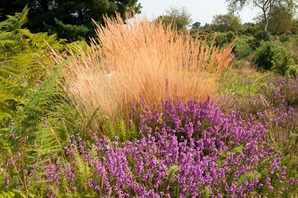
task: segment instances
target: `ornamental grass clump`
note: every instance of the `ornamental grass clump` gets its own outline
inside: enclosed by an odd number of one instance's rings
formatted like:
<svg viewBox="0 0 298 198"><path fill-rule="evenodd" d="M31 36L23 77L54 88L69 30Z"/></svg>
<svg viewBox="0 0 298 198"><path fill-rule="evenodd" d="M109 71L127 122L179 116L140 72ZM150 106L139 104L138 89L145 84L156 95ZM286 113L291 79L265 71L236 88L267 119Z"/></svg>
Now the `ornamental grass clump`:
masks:
<svg viewBox="0 0 298 198"><path fill-rule="evenodd" d="M65 78L69 86L67 90L75 101L82 105L88 114L92 115L97 108L102 115L104 115L113 120L120 116L127 118L131 110L131 106L138 102L141 98L145 99L151 108L159 104L161 100L165 100L169 96L180 96L185 102L189 98L206 99L208 95L212 95L216 92L217 86L217 79L221 73L229 64L232 59L231 52L233 46L229 46L225 49L221 50L213 46L208 46L206 42L194 39L188 34L182 35L170 29L164 29L161 23L156 23L150 22L145 18L141 20L134 18L125 24L119 16L115 19L105 19L105 26L97 26L98 42L96 38L89 48L87 48L85 53L82 49L80 56L74 55L70 52L68 67L65 72ZM55 60L64 59L61 55L56 55ZM166 91L166 83L168 87Z"/></svg>
<svg viewBox="0 0 298 198"><path fill-rule="evenodd" d="M218 108L214 107L210 101L198 102L191 100L186 104L179 100L168 99L163 104L163 108L153 111L143 108L143 112L135 112L135 122L139 127L142 138L120 143L116 138L111 140L94 135L93 142L84 142L80 136L72 138L65 150L66 159L49 158L47 162L46 175L37 175L38 179L44 178L48 184L43 186L42 191L47 192L47 197L76 196L93 197L97 196L104 197L258 197L262 196L273 197L290 196L297 193L297 187L298 179L287 176L287 167L282 165L281 158L282 153L266 143L267 127L253 118L244 121L238 113L225 114Z"/></svg>

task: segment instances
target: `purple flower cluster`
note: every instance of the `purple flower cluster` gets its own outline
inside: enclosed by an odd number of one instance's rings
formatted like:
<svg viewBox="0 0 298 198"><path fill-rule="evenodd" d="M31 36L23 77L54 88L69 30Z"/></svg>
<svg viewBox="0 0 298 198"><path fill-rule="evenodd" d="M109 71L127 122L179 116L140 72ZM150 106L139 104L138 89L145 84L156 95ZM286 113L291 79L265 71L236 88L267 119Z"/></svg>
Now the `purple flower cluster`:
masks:
<svg viewBox="0 0 298 198"><path fill-rule="evenodd" d="M68 162L60 163L47 161L46 178L52 186L45 190L50 194L80 193L85 196L116 197L246 197L257 197L279 195L286 191L288 186L297 184L297 179L286 177L286 167L281 165L281 153L265 142L267 130L263 124L253 119L243 120L238 113L225 114L211 104L209 100L205 102L190 101L185 105L180 101L175 102L168 100L163 103L163 109L151 111L147 109L139 114L139 127L142 138L121 143L116 139L112 141L105 138L99 138L94 134L94 143L86 143L78 136L72 140L66 150Z"/></svg>
<svg viewBox="0 0 298 198"><path fill-rule="evenodd" d="M298 76L293 78L277 77L267 79L267 84L262 86L261 87L261 94L264 95L269 104L270 109L265 110L267 111L259 112L257 115L259 119L268 126L271 134L271 142L279 144L279 148L288 155L293 155L292 159L297 161L288 160L288 162L293 164L298 162L297 158L298 156L297 150L298 146L297 136L298 132ZM298 173L298 171L295 172Z"/></svg>
<svg viewBox="0 0 298 198"><path fill-rule="evenodd" d="M266 83L266 84L261 86L261 88L260 93L265 96L269 103L275 107L280 107L278 108L285 107L298 107L298 75L295 77L291 78L281 77L283 76L273 77L267 78Z"/></svg>

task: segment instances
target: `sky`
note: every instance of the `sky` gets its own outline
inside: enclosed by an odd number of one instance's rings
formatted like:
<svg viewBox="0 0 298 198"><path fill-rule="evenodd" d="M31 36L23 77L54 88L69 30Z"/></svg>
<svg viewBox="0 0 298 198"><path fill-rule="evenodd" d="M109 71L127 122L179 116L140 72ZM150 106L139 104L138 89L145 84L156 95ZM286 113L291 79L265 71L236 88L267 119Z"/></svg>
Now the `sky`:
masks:
<svg viewBox="0 0 298 198"><path fill-rule="evenodd" d="M199 22L203 25L206 23L211 23L214 16L220 14L227 14L228 12L227 8L227 4L225 0L171 0L139 0L143 8L141 10L142 14L145 14L147 18L152 19L166 13L166 12L171 6L175 8L180 8L185 7L189 14L191 15L192 23ZM248 7L243 10L239 12L238 16L240 17L242 23L250 22L254 22L253 18L254 18L258 15L259 11L256 7Z"/></svg>

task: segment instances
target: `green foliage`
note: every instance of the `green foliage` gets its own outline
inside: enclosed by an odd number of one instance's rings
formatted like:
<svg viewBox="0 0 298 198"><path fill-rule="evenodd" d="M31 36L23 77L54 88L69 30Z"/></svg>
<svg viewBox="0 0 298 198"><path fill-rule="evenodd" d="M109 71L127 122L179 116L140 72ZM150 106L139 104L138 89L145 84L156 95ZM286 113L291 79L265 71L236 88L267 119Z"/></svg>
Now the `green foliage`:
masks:
<svg viewBox="0 0 298 198"><path fill-rule="evenodd" d="M132 15L140 12L141 6L137 0L118 1L112 0L91 0L83 1L61 0L45 0L41 1L31 0L26 1L22 0L3 0L4 2L0 4L0 10L4 10L4 15L0 17L0 21L6 19L5 15L12 15L16 12L20 12L27 4L30 9L28 17L29 21L25 26L35 33L40 32L47 32L50 34L58 33L59 38L63 38L69 41L74 41L80 39L88 39L95 36L95 26L92 21L92 19L98 23L103 25L103 15L110 17L115 17L116 12L120 13L121 17L126 18L126 14Z"/></svg>
<svg viewBox="0 0 298 198"><path fill-rule="evenodd" d="M14 16L10 16L7 20L0 23L0 35L1 39L0 58L0 95L1 103L0 110L1 114L0 127L1 125L1 121L4 117L11 118L11 114L17 109L17 107L23 104L28 94L46 78L51 69L47 67L53 63L49 56L49 52L50 50L48 45L52 45L54 49L61 50L63 46L61 43L62 41L57 40L56 35L49 36L45 33L33 34L29 31L25 29L21 29L21 27L27 20L28 9L26 7L22 13L18 13Z"/></svg>
<svg viewBox="0 0 298 198"><path fill-rule="evenodd" d="M276 17L277 13L271 12L273 11L275 7L281 7L285 8L288 12L292 12L295 10L297 2L294 0L278 1L280 0L265 0L267 1L261 0L225 0L228 4L228 8L233 14L233 12L242 10L244 7L252 5L253 6L257 8L261 11L258 17L260 21L263 21L262 26L267 39L271 41L270 35L268 29L269 24L273 22L275 21L271 20L273 13Z"/></svg>
<svg viewBox="0 0 298 198"><path fill-rule="evenodd" d="M226 32L231 31L235 32L239 31L242 27L239 17L235 16L231 14L225 14L223 15L218 15L214 16L211 26L211 29L215 31L222 32Z"/></svg>
<svg viewBox="0 0 298 198"><path fill-rule="evenodd" d="M88 37L89 32L90 34L90 29L87 27L83 25L78 25L66 24L59 20L60 19L55 18L55 22L57 26L57 29L61 38L67 38L71 41L78 40L83 40Z"/></svg>
<svg viewBox="0 0 298 198"><path fill-rule="evenodd" d="M106 124L109 123L109 124L106 128L109 132L111 137L110 138L116 137L122 142L128 141L132 141L140 136L138 132L137 127L132 123L131 122L129 127L128 124L123 120L119 120L116 124L112 124L112 122L107 121Z"/></svg>
<svg viewBox="0 0 298 198"><path fill-rule="evenodd" d="M168 179L169 181L173 181L174 180L173 176L174 178L175 173L179 168L179 166L177 165L173 165L169 168L168 173Z"/></svg>
<svg viewBox="0 0 298 198"><path fill-rule="evenodd" d="M196 22L192 24L192 29L199 29L201 27L201 23L200 22Z"/></svg>
<svg viewBox="0 0 298 198"><path fill-rule="evenodd" d="M293 32L294 24L294 15L293 11L284 6L273 6L272 10L270 14L270 23L268 27L268 29L271 33L275 35L278 34L288 34L292 32Z"/></svg>
<svg viewBox="0 0 298 198"><path fill-rule="evenodd" d="M216 33L215 36L215 44L216 46L225 47L231 43L236 39L236 34L234 32L230 31L227 32L220 33Z"/></svg>
<svg viewBox="0 0 298 198"><path fill-rule="evenodd" d="M251 45L251 41L252 39L244 37L241 37L235 41L235 46L233 50L237 58L242 59L247 57L253 53L253 49Z"/></svg>
<svg viewBox="0 0 298 198"><path fill-rule="evenodd" d="M163 15L158 17L156 20L157 22L161 21L165 28L169 27L179 31L185 30L192 20L191 21L190 15L186 9L187 8L178 8L170 7L170 9L165 12L167 13Z"/></svg>
<svg viewBox="0 0 298 198"><path fill-rule="evenodd" d="M220 100L222 105L220 105L222 110L226 112L236 111L241 112L244 117L251 114L255 115L256 114L261 111L268 109L267 103L264 97L260 92L260 86L264 84L267 74L262 74L255 71L252 67L250 61L239 60L234 64L236 64L235 68L231 68L224 73L221 78L220 91L221 95Z"/></svg>
<svg viewBox="0 0 298 198"><path fill-rule="evenodd" d="M1 46L0 51L1 53L5 53L8 51L6 50L11 50L12 46L13 46L17 43L18 43L20 38L17 35L19 29L27 22L27 18L28 10L26 7L21 13L16 13L16 15L12 16L8 16L8 19L4 21L0 22L0 48ZM4 55L0 56L3 57L3 56Z"/></svg>
<svg viewBox="0 0 298 198"><path fill-rule="evenodd" d="M267 40L266 33L262 30L260 30L257 26L256 28L256 33L255 31L254 36L259 42L259 46L261 42L262 41L266 41Z"/></svg>
<svg viewBox="0 0 298 198"><path fill-rule="evenodd" d="M294 58L293 60L294 55L293 53L285 48L282 43L276 42L262 42L260 47L256 49L256 51L254 55L253 60L258 66L260 68L265 70L269 70L283 75L294 75L296 74L297 66L294 65Z"/></svg>
<svg viewBox="0 0 298 198"><path fill-rule="evenodd" d="M50 113L52 108L55 104L53 97L56 95L55 89L56 83L57 73L53 73L50 77L38 86L27 93L20 103L15 104L8 117L1 120L1 129L5 130L1 135L6 144L6 150L10 152L1 153L0 157L2 160L1 167L5 167L6 170L10 170L9 174L10 176L10 186L17 186L20 180L23 187L23 191L26 197L27 196L34 191L35 187L40 182L28 184L26 182L27 178L30 177L27 173L33 165L37 165L44 162L43 156L49 155L49 153L56 153L60 151L62 147L59 138L51 124L52 123L56 122L54 115ZM12 166L7 164L14 164Z"/></svg>
<svg viewBox="0 0 298 198"><path fill-rule="evenodd" d="M239 96L250 96L254 95L258 93L260 88L259 87L262 79L261 78L263 77L258 78L257 76L250 76L237 72L238 69L232 69L223 74L222 78L224 82L221 86L223 86L222 87L221 91L225 93L232 93Z"/></svg>
<svg viewBox="0 0 298 198"><path fill-rule="evenodd" d="M289 42L291 37L290 36L286 34L282 34L282 36L281 34L279 38L280 42Z"/></svg>
<svg viewBox="0 0 298 198"><path fill-rule="evenodd" d="M8 176L9 184L0 183L0 194L6 197L19 195L23 197L38 195L45 198L44 192L39 192L40 186L46 181L40 180L32 179L30 173L32 169L38 170L40 175L44 174L41 168L40 164L46 164L44 156L55 153L59 153L62 149L63 145L61 141L64 137L58 132L62 132L60 124L64 118L59 117L63 111L69 106L65 101L65 96L62 95L60 81L61 65L53 66L54 62L50 57L51 50L49 46L53 49L62 51L65 47L62 40L58 40L56 35L49 36L45 33L32 34L29 30L21 28L27 20L28 9L26 7L22 13L17 13L6 20L0 23L0 35L1 39L0 54L0 165L1 169L0 174L1 181ZM27 179L35 182L26 183ZM15 189L18 185L22 190Z"/></svg>
<svg viewBox="0 0 298 198"><path fill-rule="evenodd" d="M255 24L250 22L246 22L248 23L244 23L242 26L242 28L240 32L245 35L250 36L254 35L255 31L256 31Z"/></svg>

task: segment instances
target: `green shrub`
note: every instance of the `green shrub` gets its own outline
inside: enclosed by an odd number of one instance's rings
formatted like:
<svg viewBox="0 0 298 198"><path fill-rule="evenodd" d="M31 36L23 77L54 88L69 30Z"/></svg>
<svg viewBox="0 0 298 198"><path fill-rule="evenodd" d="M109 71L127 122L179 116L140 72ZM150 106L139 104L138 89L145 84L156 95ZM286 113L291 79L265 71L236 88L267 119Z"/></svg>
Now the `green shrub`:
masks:
<svg viewBox="0 0 298 198"><path fill-rule="evenodd" d="M291 38L290 35L284 34L280 36L279 39L281 42L289 42Z"/></svg>
<svg viewBox="0 0 298 198"><path fill-rule="evenodd" d="M231 31L227 31L229 32L220 33L216 34L215 37L215 45L217 46L224 47L226 46L235 40L236 36L237 35L233 32Z"/></svg>
<svg viewBox="0 0 298 198"><path fill-rule="evenodd" d="M262 30L258 30L260 31L255 32L254 37L258 40L267 40L267 37L264 31Z"/></svg>
<svg viewBox="0 0 298 198"><path fill-rule="evenodd" d="M21 13L17 13L13 16L9 16L7 20L0 22L0 197L32 197L32 195L39 191L39 187L43 181L37 181L33 180L30 184L27 182L31 176L29 172L33 166L38 167L45 162L44 156L50 154L57 154L62 150L68 131L63 130L66 121L64 117L65 111L72 108L66 100L66 94L61 91L63 81L62 74L63 64L57 65L51 58L49 45L53 49L61 52L65 49L66 45L63 40L57 39L56 35L49 35L46 33L39 33L33 34L28 30L21 27L27 20L28 8L25 8ZM66 46L75 47L74 43ZM11 184L3 187L5 182ZM45 197L45 194L35 197ZM74 118L68 120L76 122ZM73 111L77 110L72 107Z"/></svg>
<svg viewBox="0 0 298 198"><path fill-rule="evenodd" d="M257 49L253 57L253 61L261 68L265 70L271 70L272 66L273 54L273 49L272 51L273 45L273 43L271 42L262 42L260 47L258 48Z"/></svg>
<svg viewBox="0 0 298 198"><path fill-rule="evenodd" d="M290 51L279 42L271 42L267 41L269 42L262 42L260 47L258 48L257 49L254 55L253 60L258 66L260 68L265 70L269 70L279 74L286 75L295 75L297 71L297 66L294 65L294 55L292 51Z"/></svg>
<svg viewBox="0 0 298 198"><path fill-rule="evenodd" d="M250 43L250 39L246 38L239 38L235 43L234 52L237 57L241 59L244 58L245 58L252 54L253 50Z"/></svg>

